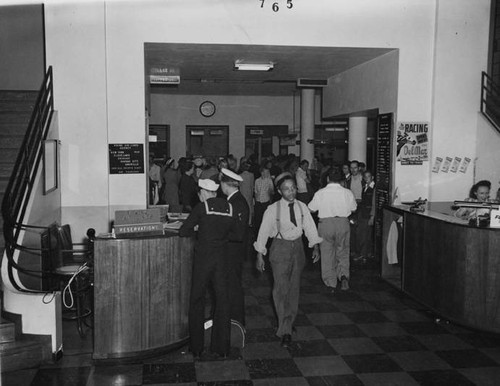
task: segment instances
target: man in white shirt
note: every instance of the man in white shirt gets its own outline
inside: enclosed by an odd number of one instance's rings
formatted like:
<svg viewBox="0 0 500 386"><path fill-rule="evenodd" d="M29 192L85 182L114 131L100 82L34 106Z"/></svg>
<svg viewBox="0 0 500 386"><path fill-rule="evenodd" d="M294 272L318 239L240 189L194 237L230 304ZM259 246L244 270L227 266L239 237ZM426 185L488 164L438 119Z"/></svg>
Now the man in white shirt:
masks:
<svg viewBox="0 0 500 386"><path fill-rule="evenodd" d="M347 188L351 190L357 202L360 202L362 198L363 184L363 177L359 170L359 161L353 160L350 164L350 173L351 171L349 182Z"/></svg>
<svg viewBox="0 0 500 386"><path fill-rule="evenodd" d="M345 290L349 289L349 271L350 263L349 259L350 241L350 226L348 216L357 209L357 205L353 193L348 189L341 186L342 176L341 172L336 168L331 168L328 174L328 183L326 187L317 191L308 206L310 210L314 212L318 211L319 222L318 231L323 240L320 245L322 279L325 284L333 292L337 285L337 281L341 280L341 289Z"/></svg>
<svg viewBox="0 0 500 386"><path fill-rule="evenodd" d="M309 242L309 247L314 247L312 258L315 263L319 258L319 250L318 245L322 240L319 236L312 216L306 205L296 199L297 190L294 179L290 173L283 173L276 178L276 187L283 198L268 207L264 215L254 247L257 252L257 258L256 267L260 272L264 272L265 264L262 256L267 253L266 244L269 238L273 238L270 250L270 261L274 280L273 289L273 298L278 319L278 325L277 336L282 337L282 347L288 347L291 341L292 328L298 309L300 282L300 276L305 264L305 253L302 238L304 232Z"/></svg>
<svg viewBox="0 0 500 386"><path fill-rule="evenodd" d="M150 204L156 205L159 201L160 197L159 193L161 188L161 167L154 162L154 154L150 154L149 159L149 174L148 172L150 183Z"/></svg>
<svg viewBox="0 0 500 386"><path fill-rule="evenodd" d="M261 169L261 176L255 180L254 188L255 208L254 224L254 228L258 231L261 224L264 213L267 208L271 203L274 193L274 183L271 177L270 169L266 167Z"/></svg>
<svg viewBox="0 0 500 386"><path fill-rule="evenodd" d="M310 196L308 192L308 188L307 186L310 182L307 172L309 167L309 162L306 160L302 160L300 163L295 175L296 182L297 186L297 199L307 204L310 200Z"/></svg>

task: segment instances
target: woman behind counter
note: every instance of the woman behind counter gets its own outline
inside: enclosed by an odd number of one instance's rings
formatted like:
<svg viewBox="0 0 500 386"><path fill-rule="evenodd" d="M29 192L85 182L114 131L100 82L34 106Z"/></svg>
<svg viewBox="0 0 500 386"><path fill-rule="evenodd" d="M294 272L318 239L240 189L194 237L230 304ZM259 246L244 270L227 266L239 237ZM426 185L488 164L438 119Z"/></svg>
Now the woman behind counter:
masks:
<svg viewBox="0 0 500 386"><path fill-rule="evenodd" d="M472 186L469 193L469 197L463 201L481 203L494 202L489 199L491 187L491 182L487 180L481 180ZM478 208L467 208L463 207L465 208L460 208L453 214L457 217L468 220L475 218L480 215L488 213L489 211L488 209Z"/></svg>

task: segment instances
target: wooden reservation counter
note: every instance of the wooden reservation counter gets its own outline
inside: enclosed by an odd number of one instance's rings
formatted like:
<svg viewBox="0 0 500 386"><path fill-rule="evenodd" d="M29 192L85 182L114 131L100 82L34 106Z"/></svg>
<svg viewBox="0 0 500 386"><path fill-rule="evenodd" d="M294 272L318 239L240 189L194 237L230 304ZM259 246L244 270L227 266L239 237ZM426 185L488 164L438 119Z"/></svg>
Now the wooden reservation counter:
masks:
<svg viewBox="0 0 500 386"><path fill-rule="evenodd" d="M465 220L430 210L420 213L410 212L407 206L383 208L382 257L382 277L442 317L459 324L491 332L500 333L500 229L471 227Z"/></svg>
<svg viewBox="0 0 500 386"><path fill-rule="evenodd" d="M96 238L95 244L94 287L94 348L93 359L100 360L140 358L170 350L185 343L189 337L188 332L188 313L194 240L190 238L181 238L172 232L162 236L120 239L108 238Z"/></svg>

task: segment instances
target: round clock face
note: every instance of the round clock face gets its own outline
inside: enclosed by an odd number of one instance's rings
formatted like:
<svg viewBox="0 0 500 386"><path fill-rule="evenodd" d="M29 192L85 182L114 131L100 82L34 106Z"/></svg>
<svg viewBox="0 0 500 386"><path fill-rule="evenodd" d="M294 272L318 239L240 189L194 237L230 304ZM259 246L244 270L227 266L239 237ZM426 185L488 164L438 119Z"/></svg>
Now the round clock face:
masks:
<svg viewBox="0 0 500 386"><path fill-rule="evenodd" d="M210 117L214 115L216 110L215 105L213 102L209 101L205 101L203 102L202 102L199 109L201 114L206 117Z"/></svg>

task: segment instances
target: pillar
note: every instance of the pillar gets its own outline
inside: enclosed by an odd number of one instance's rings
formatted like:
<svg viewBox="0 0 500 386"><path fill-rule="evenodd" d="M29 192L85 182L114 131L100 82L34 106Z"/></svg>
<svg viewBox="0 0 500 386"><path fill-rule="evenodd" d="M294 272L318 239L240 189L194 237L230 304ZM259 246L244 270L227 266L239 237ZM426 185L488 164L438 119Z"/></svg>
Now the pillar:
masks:
<svg viewBox="0 0 500 386"><path fill-rule="evenodd" d="M348 159L366 163L367 143L367 120L368 120L366 115L357 115L349 116L348 146Z"/></svg>
<svg viewBox="0 0 500 386"><path fill-rule="evenodd" d="M314 143L307 141L310 140L314 140L314 123L315 107L314 103L315 97L315 89L301 89L301 124L300 147L300 160L305 159L311 164L314 157Z"/></svg>

